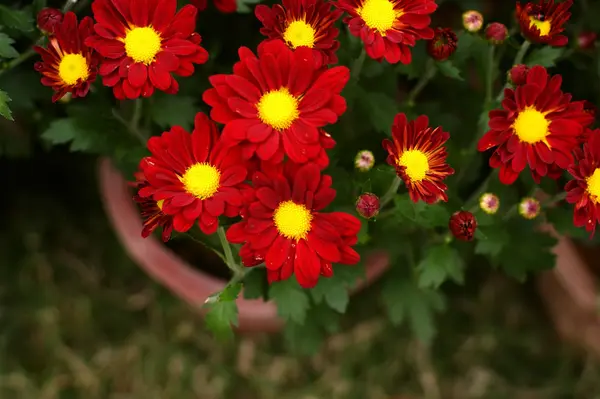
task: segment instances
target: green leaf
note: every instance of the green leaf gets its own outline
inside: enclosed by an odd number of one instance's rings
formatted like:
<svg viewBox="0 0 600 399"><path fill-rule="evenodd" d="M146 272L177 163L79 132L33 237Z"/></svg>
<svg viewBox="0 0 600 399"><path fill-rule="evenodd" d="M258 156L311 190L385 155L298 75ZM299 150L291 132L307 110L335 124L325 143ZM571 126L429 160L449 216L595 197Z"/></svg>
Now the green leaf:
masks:
<svg viewBox="0 0 600 399"><path fill-rule="evenodd" d="M69 118L63 118L52 121L48 129L42 133L41 137L46 140L47 140L53 144L63 144L77 139L79 133L76 128L73 120Z"/></svg>
<svg viewBox="0 0 600 399"><path fill-rule="evenodd" d="M488 229L478 229L478 231L484 230L483 235L479 236L477 234L475 238L479 238L475 247L475 253L494 257L500 254L504 247L509 243L510 239L508 232L500 226L495 226Z"/></svg>
<svg viewBox="0 0 600 399"><path fill-rule="evenodd" d="M245 299L258 299L263 298L266 292L267 287L267 283L266 270L263 268L253 268L245 275L243 285L243 294Z"/></svg>
<svg viewBox="0 0 600 399"><path fill-rule="evenodd" d="M295 279L292 278L287 280L274 283L270 286L269 293L269 298L275 301L277 306L279 315L286 320L290 320L299 324L303 324L305 320L307 311L309 307L309 299L307 294L298 284Z"/></svg>
<svg viewBox="0 0 600 399"><path fill-rule="evenodd" d="M395 100L382 93L372 92L367 94L365 99L364 97L363 103L369 108L369 117L374 128L378 131L391 136L391 128L394 118L398 111L398 105Z"/></svg>
<svg viewBox="0 0 600 399"><path fill-rule="evenodd" d="M47 1L45 0L33 0L32 9L32 15L34 19L40 11L47 6Z"/></svg>
<svg viewBox="0 0 600 399"><path fill-rule="evenodd" d="M449 77L453 79L461 80L465 80L461 77L460 72L460 70L452 64L452 62L448 60L445 61L437 62L435 64L438 70L445 76Z"/></svg>
<svg viewBox="0 0 600 399"><path fill-rule="evenodd" d="M557 206L546 209L546 215L547 219L555 228L560 234L573 238L586 239L589 235L584 228L574 226L573 221L573 210L572 206Z"/></svg>
<svg viewBox="0 0 600 399"><path fill-rule="evenodd" d="M233 335L232 325L237 327L238 323L238 309L235 301L219 301L218 302L206 305L209 309L205 316L205 322L207 326L217 338L224 339L231 339Z"/></svg>
<svg viewBox="0 0 600 399"><path fill-rule="evenodd" d="M462 259L456 249L447 245L439 245L428 249L425 253L425 256L417 266L417 271L419 272L418 283L421 288L432 288L436 289L449 278L460 284L464 284L464 278L463 273L464 265Z"/></svg>
<svg viewBox="0 0 600 399"><path fill-rule="evenodd" d="M0 57L5 58L15 58L19 56L19 54L12 45L14 42L14 40L4 33L0 32Z"/></svg>
<svg viewBox="0 0 600 399"><path fill-rule="evenodd" d="M12 114L12 113L8 105L9 102L12 101L11 99L5 91L1 90L0 91L0 115L9 120L12 121L14 120Z"/></svg>
<svg viewBox="0 0 600 399"><path fill-rule="evenodd" d="M418 222L422 212L424 211L427 206L427 204L422 201L416 203L411 200L409 194L405 193L406 194L397 195L394 199L395 208L398 214L409 220L413 222Z"/></svg>
<svg viewBox="0 0 600 399"><path fill-rule="evenodd" d="M191 131L198 108L193 97L185 96L180 96L160 95L155 97L151 107L153 121L163 129L168 129L173 126L178 125L189 131Z"/></svg>
<svg viewBox="0 0 600 399"><path fill-rule="evenodd" d="M450 218L450 214L446 207L440 203L431 205L427 205L420 213L418 217L419 223L424 227L432 228L435 227L447 227Z"/></svg>
<svg viewBox="0 0 600 399"><path fill-rule="evenodd" d="M247 5L253 5L257 4L261 2L261 0L236 0L237 4L237 12L240 13L248 13L252 12L252 8L251 8Z"/></svg>
<svg viewBox="0 0 600 399"><path fill-rule="evenodd" d="M0 5L0 23L5 26L9 28L17 30L23 32L29 32L34 29L33 20L32 16L28 12L21 10L12 9L2 5Z"/></svg>
<svg viewBox="0 0 600 399"><path fill-rule="evenodd" d="M564 48L556 48L548 46L545 46L538 49L533 50L526 58L525 64L529 66L540 65L544 67L551 67L555 66L556 61L562 56L564 52Z"/></svg>
<svg viewBox="0 0 600 399"><path fill-rule="evenodd" d="M323 341L324 335L321 329L316 324L312 323L299 324L293 322L289 322L285 324L284 334L284 338L287 345L291 351L297 354L310 356L316 354L319 350Z"/></svg>
<svg viewBox="0 0 600 399"><path fill-rule="evenodd" d="M344 282L339 279L335 279L335 273L334 276L330 278L321 278L316 286L310 290L312 296L316 303L320 303L324 300L330 307L340 313L345 313L349 300L348 290Z"/></svg>

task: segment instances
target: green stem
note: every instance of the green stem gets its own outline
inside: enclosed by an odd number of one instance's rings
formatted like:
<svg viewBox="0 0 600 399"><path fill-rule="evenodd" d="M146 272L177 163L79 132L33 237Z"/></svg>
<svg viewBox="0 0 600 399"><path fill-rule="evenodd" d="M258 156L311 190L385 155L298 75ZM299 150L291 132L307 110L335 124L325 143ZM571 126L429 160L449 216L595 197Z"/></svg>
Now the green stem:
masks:
<svg viewBox="0 0 600 399"><path fill-rule="evenodd" d="M130 129L134 130L139 131L139 123L142 116L142 110L143 104L142 99L138 98L138 99L134 100L134 107L132 115L130 122Z"/></svg>
<svg viewBox="0 0 600 399"><path fill-rule="evenodd" d="M221 225L217 230L217 233L225 255L225 261L227 266L231 269L235 276L241 275L243 277L245 270L238 265L235 261L231 247L226 237L225 230Z"/></svg>
<svg viewBox="0 0 600 399"><path fill-rule="evenodd" d="M352 66L351 73L351 78L356 81L360 80L360 75L362 71L363 66L366 59L366 51L364 47L364 45L361 50L361 52L359 56L354 62Z"/></svg>
<svg viewBox="0 0 600 399"><path fill-rule="evenodd" d="M408 95L407 100L407 104L412 107L416 98L429 82L437 73L437 69L435 66L435 62L433 59L429 59L426 65L425 71L421 78L414 87Z"/></svg>
<svg viewBox="0 0 600 399"><path fill-rule="evenodd" d="M125 126L130 133L136 138L139 140L144 148L147 144L147 140L138 128L133 128L132 124L124 119L117 110L113 108L112 111L113 117Z"/></svg>
<svg viewBox="0 0 600 399"><path fill-rule="evenodd" d="M522 64L524 58L531 44L532 43L527 40L525 40L521 45L521 46L518 51L513 62L513 66L515 65ZM507 82L502 89L496 98L496 102L501 102L504 95L504 89L509 87L508 86L508 82Z"/></svg>
<svg viewBox="0 0 600 399"><path fill-rule="evenodd" d="M488 108L492 100L493 80L494 82L493 75L495 63L494 57L495 47L494 45L490 45L488 50L487 65L486 75L485 98L485 104Z"/></svg>
<svg viewBox="0 0 600 399"><path fill-rule="evenodd" d="M386 205L392 200L396 193L399 187L402 182L401 178L397 176L395 176L395 177L386 193L381 198L380 205L380 209L383 209L385 205Z"/></svg>

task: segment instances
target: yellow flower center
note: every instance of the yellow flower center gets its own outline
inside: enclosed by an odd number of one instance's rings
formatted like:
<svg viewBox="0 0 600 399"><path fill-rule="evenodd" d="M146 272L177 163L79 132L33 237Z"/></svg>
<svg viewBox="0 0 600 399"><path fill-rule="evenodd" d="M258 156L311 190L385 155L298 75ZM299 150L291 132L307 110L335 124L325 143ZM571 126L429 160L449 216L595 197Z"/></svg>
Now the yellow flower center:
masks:
<svg viewBox="0 0 600 399"><path fill-rule="evenodd" d="M586 190L594 203L600 202L600 168L596 168L592 175L586 179L587 184L587 188Z"/></svg>
<svg viewBox="0 0 600 399"><path fill-rule="evenodd" d="M303 205L297 204L290 200L282 202L275 211L273 217L274 222L279 234L286 238L295 240L306 239L307 234L311 229L312 213Z"/></svg>
<svg viewBox="0 0 600 399"><path fill-rule="evenodd" d="M287 88L281 88L266 93L261 97L257 105L259 120L277 130L281 130L289 128L299 115L298 106L298 99L291 95Z"/></svg>
<svg viewBox="0 0 600 399"><path fill-rule="evenodd" d="M549 33L551 29L551 22L548 20L541 21L531 16L530 19L530 25L528 26L533 27L533 26L537 27L540 31L540 36L547 36Z"/></svg>
<svg viewBox="0 0 600 399"><path fill-rule="evenodd" d="M394 4L388 0L366 0L362 5L362 6L356 9L357 12L369 28L378 30L380 34L385 35L385 32L393 27L394 21L404 13L398 10L394 10Z"/></svg>
<svg viewBox="0 0 600 399"><path fill-rule="evenodd" d="M522 142L533 144L541 141L546 142L546 138L549 134L549 128L550 122L545 118L545 114L538 111L533 107L529 106L519 113L512 126L515 133Z"/></svg>
<svg viewBox="0 0 600 399"><path fill-rule="evenodd" d="M86 80L89 75L89 71L86 59L81 54L77 53L78 54L65 54L62 58L59 64L58 71L59 76L64 83L71 86L76 84L80 80Z"/></svg>
<svg viewBox="0 0 600 399"><path fill-rule="evenodd" d="M213 166L207 163L196 163L188 168L180 179L184 186L185 190L189 193L202 200L212 197L218 190L220 186L220 180L221 174L219 170Z"/></svg>
<svg viewBox="0 0 600 399"><path fill-rule="evenodd" d="M164 200L158 200L156 203L157 207L162 211L164 202L166 200L162 199Z"/></svg>
<svg viewBox="0 0 600 399"><path fill-rule="evenodd" d="M136 62L143 63L148 65L154 62L156 54L161 50L161 39L160 34L151 27L135 27L128 31L123 41L125 45L126 54Z"/></svg>
<svg viewBox="0 0 600 399"><path fill-rule="evenodd" d="M284 40L290 44L294 49L298 47L304 46L312 48L315 42L315 36L316 32L314 28L303 20L297 20L290 23L287 27L283 35Z"/></svg>
<svg viewBox="0 0 600 399"><path fill-rule="evenodd" d="M426 175L429 170L429 163L426 155L422 151L418 150L408 150L404 151L398 161L398 165L405 166L405 173L410 177L411 181L418 182L424 179Z"/></svg>

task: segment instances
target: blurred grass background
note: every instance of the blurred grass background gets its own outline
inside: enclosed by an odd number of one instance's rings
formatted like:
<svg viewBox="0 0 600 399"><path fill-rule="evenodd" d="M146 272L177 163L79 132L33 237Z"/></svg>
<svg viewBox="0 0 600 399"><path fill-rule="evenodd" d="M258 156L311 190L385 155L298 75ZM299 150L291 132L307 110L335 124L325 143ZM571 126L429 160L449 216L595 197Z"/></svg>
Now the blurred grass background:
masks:
<svg viewBox="0 0 600 399"><path fill-rule="evenodd" d="M438 321L438 337L431 350L418 345L407 331L390 326L375 298L377 284L353 300L342 331L328 338L318 356L306 358L287 352L279 335L238 336L233 343L218 343L206 332L198 315L147 277L123 252L104 216L95 180L95 159L55 152L33 156L34 161L0 161L2 188L0 202L3 213L0 248L0 399L216 399L283 399L349 399L470 398L503 399L600 398L600 363L558 341L531 282L522 285L473 264L471 273L464 287L446 286L451 298L447 312Z"/></svg>

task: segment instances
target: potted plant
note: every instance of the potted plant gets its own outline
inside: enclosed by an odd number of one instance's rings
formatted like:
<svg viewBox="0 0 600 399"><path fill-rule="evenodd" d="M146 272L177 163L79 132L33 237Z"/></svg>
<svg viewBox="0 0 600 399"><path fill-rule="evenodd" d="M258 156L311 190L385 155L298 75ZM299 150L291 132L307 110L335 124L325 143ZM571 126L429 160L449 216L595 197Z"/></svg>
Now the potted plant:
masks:
<svg viewBox="0 0 600 399"><path fill-rule="evenodd" d="M20 16L36 14L42 37L36 40L30 26L6 26L19 42L34 39L36 46L19 54L11 47L12 39L5 33L9 59L3 74L13 82L33 84L26 60L35 54L37 78L54 92L43 99L27 97L13 108L16 115L39 103L34 119L25 121L47 142L107 156L98 170L107 211L128 252L145 269L179 296L206 311L206 324L220 336L229 336L232 326L247 330L276 330L285 324L287 338L295 347L316 349L319 335L335 330L358 281L372 281L391 266L381 286L381 299L393 323L407 322L418 339L428 343L435 334L433 315L444 308L443 282L463 283L467 265L487 263L518 279L554 267L556 239L541 228L552 222L561 233L574 224L593 234L597 221L600 186L600 136L593 126L595 115L587 100L598 79L580 90L582 97L571 95L568 80L551 69L558 63L590 64L589 46L569 44L566 30L575 25L573 1L528 3L507 6L516 19L484 24L482 13L468 10L449 27L438 27L436 21L448 21L457 4L438 5L434 0L287 0L280 4L255 6L251 16L249 6L216 3L216 10L200 1L178 7L175 0L94 0L89 4L68 1L62 10L3 8L1 12ZM187 250L191 244L218 257L217 270L228 282L200 273L155 238ZM10 119L9 98L22 95L0 76L1 114ZM205 256L195 266L212 267Z"/></svg>

